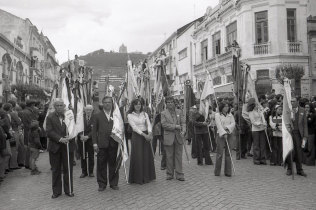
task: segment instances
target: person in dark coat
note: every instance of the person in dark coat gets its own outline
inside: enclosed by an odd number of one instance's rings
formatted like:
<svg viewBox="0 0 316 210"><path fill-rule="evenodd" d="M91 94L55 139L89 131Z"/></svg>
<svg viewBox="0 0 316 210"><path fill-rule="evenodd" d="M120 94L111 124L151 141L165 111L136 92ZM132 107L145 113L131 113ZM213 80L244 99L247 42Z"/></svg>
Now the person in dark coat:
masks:
<svg viewBox="0 0 316 210"><path fill-rule="evenodd" d="M81 158L81 165L82 173L80 177L81 178L83 178L89 175L89 177L94 177L93 171L94 169L94 153L92 139L92 131L93 115L94 117L93 110L93 106L91 105L87 105L84 109L84 132L81 134L79 134L78 143L79 151ZM83 152L83 144L85 144L85 155ZM87 169L87 160L89 165Z"/></svg>
<svg viewBox="0 0 316 210"><path fill-rule="evenodd" d="M205 122L205 118L201 113L197 112L193 114L193 118L192 121L194 128L194 132L196 141L197 151L197 164L199 165L203 165L203 157L205 160L205 164L208 165L213 165L213 163L210 156L210 142L208 130L208 124L209 123Z"/></svg>
<svg viewBox="0 0 316 210"><path fill-rule="evenodd" d="M249 142L249 138L251 138L251 129L249 125L246 121L242 116L242 105L241 103L239 110L236 110L234 116L236 124L236 135L237 133L236 140L236 159L239 160L240 158L245 159L246 159L247 149L247 143ZM239 143L239 138L240 138L240 142Z"/></svg>
<svg viewBox="0 0 316 210"><path fill-rule="evenodd" d="M292 122L283 122L288 129L289 130L291 130L291 132L293 140L293 159L295 162L297 173L298 175L306 177L307 176L302 167L302 150L301 146L302 144L302 140L306 140L308 139L308 135L307 118L304 109L301 107L299 107L298 101L295 97L291 99L292 107ZM289 154L286 160L287 168L286 176L287 175L289 176L292 175L292 169L291 158Z"/></svg>
<svg viewBox="0 0 316 210"><path fill-rule="evenodd" d="M23 124L24 130L24 144L26 147L25 164L25 168L30 169L29 164L30 155L30 151L28 147L28 143L31 129L30 127L31 123L33 120L37 120L37 115L35 112L35 101L31 100L27 100L29 101L26 101L26 107L23 111L23 113L21 119Z"/></svg>
<svg viewBox="0 0 316 210"><path fill-rule="evenodd" d="M56 198L60 196L62 192L62 178L61 180L62 168L63 170L63 184L65 194L70 197L73 197L74 195L72 191L73 187L73 166L72 164L74 156L75 144L74 139L69 139L67 133L67 129L66 125L64 121L65 117L64 114L65 108L65 104L61 98L55 98L54 105L55 111L48 115L46 122L46 129L49 140L48 148L50 161L52 172L52 186L53 192L52 199ZM68 155L69 155L71 188L70 190L69 188ZM69 142L69 154L67 152L67 145Z"/></svg>
<svg viewBox="0 0 316 210"><path fill-rule="evenodd" d="M103 109L99 113L94 116L92 131L92 135L93 145L94 149L97 154L97 180L99 187L98 191L104 191L106 188L109 179L110 188L115 189L113 190L118 190L119 171L116 171L116 160L118 148L118 144L111 136L113 126L112 111L114 108L113 104L112 97L106 96L102 99ZM108 172L108 167L109 169L109 175Z"/></svg>
<svg viewBox="0 0 316 210"><path fill-rule="evenodd" d="M316 116L314 108L312 103L308 103L306 104L305 105L305 113L307 118L308 134L308 138L305 146L303 150L303 163L304 163L309 166L315 166L315 140L316 120Z"/></svg>

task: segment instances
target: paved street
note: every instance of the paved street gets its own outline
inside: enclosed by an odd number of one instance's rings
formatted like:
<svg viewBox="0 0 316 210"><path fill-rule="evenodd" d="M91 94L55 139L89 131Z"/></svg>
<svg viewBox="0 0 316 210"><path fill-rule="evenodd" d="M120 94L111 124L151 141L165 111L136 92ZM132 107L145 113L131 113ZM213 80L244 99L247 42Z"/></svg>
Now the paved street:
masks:
<svg viewBox="0 0 316 210"><path fill-rule="evenodd" d="M285 171L282 167L262 166L254 166L250 159L235 162L236 170L236 176L229 178L224 176L216 177L213 174L214 166L198 166L195 160L191 160L191 163L184 162L184 167L186 182L180 182L176 180L168 181L165 180L165 171L161 171L159 162L160 157L156 154L156 166L157 180L151 183L144 185L132 185L126 184L122 168L120 173L119 191L114 191L108 187L104 192L98 192L97 187L96 178L79 178L81 172L78 160L74 170L74 189L75 197L71 198L64 195L56 199L51 199L51 179L50 168L48 158L48 152L41 154L37 165L42 172L39 176L30 176L30 170L22 169L10 173L0 187L0 197L1 209L9 210L20 209L316 209L316 168L304 166L305 171L308 176L307 178L295 176L295 181L285 175ZM213 161L216 159L212 157Z"/></svg>

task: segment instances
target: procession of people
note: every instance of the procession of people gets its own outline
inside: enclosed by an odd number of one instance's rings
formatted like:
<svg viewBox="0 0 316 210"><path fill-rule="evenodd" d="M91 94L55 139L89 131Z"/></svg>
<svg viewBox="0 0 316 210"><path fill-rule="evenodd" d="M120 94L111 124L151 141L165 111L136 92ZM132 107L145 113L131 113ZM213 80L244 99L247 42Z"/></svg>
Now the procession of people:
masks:
<svg viewBox="0 0 316 210"><path fill-rule="evenodd" d="M86 90L80 90L81 85L86 83L77 83L78 89L74 88L74 94L69 92L67 72L61 71L61 94L56 94L45 107L42 103L32 100L27 100L25 104L12 101L1 105L0 114L1 119L0 134L0 183L14 170L24 167L31 170L30 175L37 175L41 173L35 162L46 148L49 154L49 162L51 167L53 200L58 197L64 192L68 197L74 197L75 187L72 179L89 177L93 177L95 172L98 191L103 192L108 186L114 190L119 190L119 175L125 174L126 181L130 184L147 184L156 180L155 156L157 157L157 146L161 161L160 170L165 170L167 181L175 179L182 182L186 181L184 173L185 169L183 161L192 159L196 159L196 164L200 166L212 167L214 158L214 176L221 176L223 158L224 156L224 176L229 177L239 173L235 169L235 165L243 159L252 158L255 165L261 165L282 166L286 167L286 175L293 175L293 162L295 162L297 175L307 177L302 165L315 166L316 97L309 99L292 97L290 101L292 109L291 114L291 121L283 122L284 97L273 93L260 96L257 100L248 96L247 101L238 105L232 98L222 98L216 97L205 107L201 106L203 101L198 99L187 111L182 103L167 93L163 99L155 100L156 108L149 107L148 98L143 98L141 94L135 94L132 100L127 100L128 96L121 98L112 94L105 95L98 106L92 106L91 101L85 98ZM293 147L288 155L283 155L284 142L283 135L285 127L289 129L293 142ZM76 160L80 158L81 175L72 173ZM77 103L73 104L69 97L75 97L76 91L82 91L81 98L77 97ZM80 130L72 130L79 124ZM232 154L235 149L236 159Z"/></svg>

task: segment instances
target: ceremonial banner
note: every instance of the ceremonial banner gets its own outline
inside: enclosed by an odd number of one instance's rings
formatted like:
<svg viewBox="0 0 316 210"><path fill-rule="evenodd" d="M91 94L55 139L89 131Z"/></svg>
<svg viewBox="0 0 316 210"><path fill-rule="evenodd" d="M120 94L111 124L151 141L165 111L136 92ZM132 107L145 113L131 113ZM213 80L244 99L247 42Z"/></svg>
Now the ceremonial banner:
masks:
<svg viewBox="0 0 316 210"><path fill-rule="evenodd" d="M112 115L113 125L111 137L117 142L119 143L118 153L117 158L117 163L123 164L128 158L127 148L126 144L124 131L125 131L124 127L124 123L118 106L117 103L115 103L113 113Z"/></svg>
<svg viewBox="0 0 316 210"><path fill-rule="evenodd" d="M45 119L43 125L44 130L46 131L46 119L49 114L55 111L54 106L54 101L56 97L57 99L57 91L58 85L56 84L53 88L51 95L51 99L50 100L49 105Z"/></svg>
<svg viewBox="0 0 316 210"><path fill-rule="evenodd" d="M137 82L134 74L132 66L132 63L129 59L128 63L128 67L127 84L127 93L129 102L130 102L139 95L139 91L137 86Z"/></svg>
<svg viewBox="0 0 316 210"><path fill-rule="evenodd" d="M206 120L208 115L210 100L210 95L214 94L215 92L213 85L213 82L209 76L208 76L205 83L203 90L201 94L200 101L200 113L204 115Z"/></svg>
<svg viewBox="0 0 316 210"><path fill-rule="evenodd" d="M291 120L292 107L291 104L291 92L290 81L287 79L285 79L284 82L284 93L283 104L282 123L282 132L283 152L283 162L285 161L287 157L293 149L293 141L291 133L291 127L290 127L292 123Z"/></svg>
<svg viewBox="0 0 316 210"><path fill-rule="evenodd" d="M69 109L66 109L66 111L64 113L65 118L64 121L66 125L67 129L68 137L71 139L76 137L78 133L76 129L76 125L74 117L73 111Z"/></svg>
<svg viewBox="0 0 316 210"><path fill-rule="evenodd" d="M80 94L81 98L79 98L77 99L77 103L76 107L77 105L76 122L76 127L77 133L83 132L84 130L84 116L83 118L84 110L84 95L83 90L81 85L79 85L80 89Z"/></svg>

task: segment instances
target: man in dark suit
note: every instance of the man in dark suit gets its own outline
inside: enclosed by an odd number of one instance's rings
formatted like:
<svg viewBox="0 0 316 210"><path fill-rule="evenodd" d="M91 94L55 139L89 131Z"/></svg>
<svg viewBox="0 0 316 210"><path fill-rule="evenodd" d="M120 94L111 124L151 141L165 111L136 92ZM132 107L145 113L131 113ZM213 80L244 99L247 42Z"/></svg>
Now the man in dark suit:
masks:
<svg viewBox="0 0 316 210"><path fill-rule="evenodd" d="M167 177L166 179L169 180L173 179L175 170L176 179L180 181L185 181L183 172L182 167L182 156L184 143L183 138L186 132L185 119L183 114L181 110L175 108L174 98L169 96L165 98L166 104L166 110L161 113L161 123L164 130L164 142L163 142L166 153Z"/></svg>
<svg viewBox="0 0 316 210"><path fill-rule="evenodd" d="M73 180L72 176L73 170L73 165L71 164L73 161L75 145L74 139L69 139L66 130L67 130L66 125L64 121L65 115L64 117L65 105L61 98L56 98L54 102L54 106L55 110L53 113L49 114L46 120L46 129L49 140L48 148L51 167L52 169L52 186L53 192L52 199L56 198L61 195L62 191L61 170L63 168L63 173L64 191L67 196L71 197L75 196L72 191L73 187ZM68 155L69 155L70 169L71 189L69 189ZM67 154L67 144L69 144L69 154Z"/></svg>
<svg viewBox="0 0 316 210"><path fill-rule="evenodd" d="M293 148L293 158L296 164L296 166L297 174L305 177L307 176L305 173L302 168L302 149L301 147L302 143L302 139L306 139L307 141L308 135L308 131L306 114L305 113L304 108L299 107L299 106L298 102L296 98L292 98L291 100L293 113L292 114L292 121L291 125L285 125L292 128ZM288 167L287 168L287 173L285 173L289 176L292 175L291 155L289 155L286 161Z"/></svg>
<svg viewBox="0 0 316 210"><path fill-rule="evenodd" d="M84 109L84 132L80 134L79 135L78 140L79 152L81 156L81 165L82 173L80 177L81 178L83 178L89 175L89 177L94 177L93 171L94 167L94 153L92 139L92 132L93 112L93 106L91 105L87 105ZM85 144L85 155L83 152L83 144ZM87 160L89 165L87 169Z"/></svg>
<svg viewBox="0 0 316 210"><path fill-rule="evenodd" d="M114 109L112 97L108 96L105 96L102 101L103 105L103 109L98 114L93 117L95 117L93 122L92 133L93 146L95 151L97 154L97 180L99 187L98 191L104 191L106 188L109 179L110 188L115 189L113 190L118 190L119 171L115 172L116 168L116 161L118 146L118 144L111 136L113 125L112 113L112 109ZM109 168L109 176L107 176L107 168Z"/></svg>
<svg viewBox="0 0 316 210"><path fill-rule="evenodd" d="M29 149L28 145L30 133L30 127L31 123L33 120L37 120L37 116L38 117L35 112L35 101L33 100L30 100L26 101L26 107L23 111L23 117L21 117L22 122L24 127L24 143L26 151L25 158L25 168L29 169L30 150Z"/></svg>

